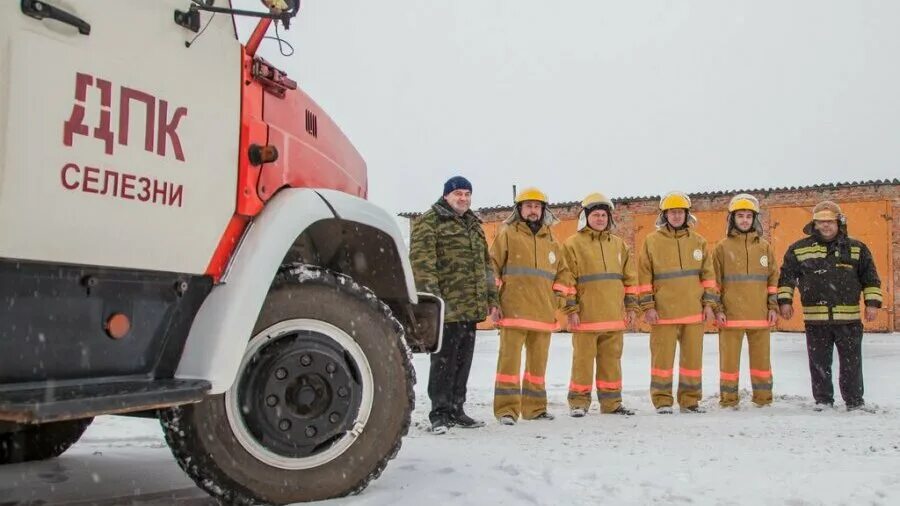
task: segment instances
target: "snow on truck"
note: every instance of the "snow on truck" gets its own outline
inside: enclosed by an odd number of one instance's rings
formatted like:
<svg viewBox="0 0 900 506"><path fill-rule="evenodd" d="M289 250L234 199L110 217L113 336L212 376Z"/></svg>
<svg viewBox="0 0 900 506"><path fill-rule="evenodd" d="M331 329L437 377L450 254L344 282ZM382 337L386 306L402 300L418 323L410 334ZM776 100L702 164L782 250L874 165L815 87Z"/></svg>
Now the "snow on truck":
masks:
<svg viewBox="0 0 900 506"><path fill-rule="evenodd" d="M255 54L272 22L288 28L300 1L264 0L260 11L237 10L223 0L20 0L0 7L0 313L0 464L56 457L77 441L94 416L105 414L158 417L176 460L201 488L226 503L287 503L341 496L361 490L394 457L409 426L414 382L410 351L431 352L440 345L444 303L438 298L416 292L401 232L390 214L367 201L367 175L364 160L328 116L285 73ZM233 16L256 16L259 24L244 46L238 41Z"/></svg>

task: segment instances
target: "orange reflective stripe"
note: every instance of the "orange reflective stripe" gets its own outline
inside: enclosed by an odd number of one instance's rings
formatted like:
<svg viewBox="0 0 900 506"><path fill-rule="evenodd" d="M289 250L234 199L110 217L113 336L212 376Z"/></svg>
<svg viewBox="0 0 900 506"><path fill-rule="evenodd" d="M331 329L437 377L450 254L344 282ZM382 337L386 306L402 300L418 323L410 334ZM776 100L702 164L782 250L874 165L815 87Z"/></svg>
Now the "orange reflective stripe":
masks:
<svg viewBox="0 0 900 506"><path fill-rule="evenodd" d="M673 369L661 369L651 368L651 375L662 377L672 377L673 373Z"/></svg>
<svg viewBox="0 0 900 506"><path fill-rule="evenodd" d="M573 382L570 382L569 389L571 391L581 393L590 393L592 389L592 385L587 385L577 384Z"/></svg>
<svg viewBox="0 0 900 506"><path fill-rule="evenodd" d="M577 325L570 327L570 331L593 331L616 330L624 330L626 327L624 320L618 320L614 321L592 322L585 323L583 322Z"/></svg>
<svg viewBox="0 0 900 506"><path fill-rule="evenodd" d="M727 320L724 327L729 328L768 328L769 324L768 320Z"/></svg>
<svg viewBox="0 0 900 506"><path fill-rule="evenodd" d="M772 374L770 370L766 370L750 369L750 373L752 377L753 376L761 378L771 378Z"/></svg>
<svg viewBox="0 0 900 506"><path fill-rule="evenodd" d="M527 372L524 375L524 380L531 383L539 385L543 385L545 380L543 376L535 376Z"/></svg>
<svg viewBox="0 0 900 506"><path fill-rule="evenodd" d="M738 381L739 379L739 373L737 372L733 373L729 373L724 371L720 371L720 378L723 380L734 381Z"/></svg>
<svg viewBox="0 0 900 506"><path fill-rule="evenodd" d="M509 375L498 373L496 375L496 381L498 382L518 384L519 382L519 375Z"/></svg>
<svg viewBox="0 0 900 506"><path fill-rule="evenodd" d="M621 389L622 384L621 381L609 382L600 380L596 380L596 388L610 389L612 390Z"/></svg>
<svg viewBox="0 0 900 506"><path fill-rule="evenodd" d="M692 377L699 378L701 377L701 370L689 369L683 367L679 369L679 375L682 376Z"/></svg>
<svg viewBox="0 0 900 506"><path fill-rule="evenodd" d="M705 288L713 288L713 289L717 288L717 285L715 280L702 280L701 285Z"/></svg>
<svg viewBox="0 0 900 506"><path fill-rule="evenodd" d="M778 290L777 286L768 286L767 289L767 293L770 294L776 294Z"/></svg>
<svg viewBox="0 0 900 506"><path fill-rule="evenodd" d="M703 319L703 314L697 314L690 316L685 317L670 319L659 319L656 324L685 324L702 323Z"/></svg>
<svg viewBox="0 0 900 506"><path fill-rule="evenodd" d="M559 283L555 283L551 286L553 290L569 295L574 295L578 292L574 287L570 287Z"/></svg>
<svg viewBox="0 0 900 506"><path fill-rule="evenodd" d="M498 326L503 327L515 327L524 328L529 330L554 331L558 330L558 326L556 322L549 323L525 319L511 318L503 318L498 322Z"/></svg>
<svg viewBox="0 0 900 506"><path fill-rule="evenodd" d="M652 292L652 288L653 288L652 284L648 285L639 285L634 288L639 292L637 293L643 293Z"/></svg>
<svg viewBox="0 0 900 506"><path fill-rule="evenodd" d="M635 294L635 295L640 293L640 288L642 287L636 286L625 286L624 289L624 293L627 294Z"/></svg>

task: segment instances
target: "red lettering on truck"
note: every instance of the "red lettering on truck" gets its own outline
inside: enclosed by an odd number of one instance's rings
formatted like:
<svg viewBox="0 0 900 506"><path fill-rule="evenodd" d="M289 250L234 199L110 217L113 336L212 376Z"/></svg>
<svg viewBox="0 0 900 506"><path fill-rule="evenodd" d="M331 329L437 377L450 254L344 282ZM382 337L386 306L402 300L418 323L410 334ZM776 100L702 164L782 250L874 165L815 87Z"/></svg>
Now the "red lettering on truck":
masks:
<svg viewBox="0 0 900 506"><path fill-rule="evenodd" d="M83 169L74 163L67 163L60 169L60 184L66 190L115 197L123 199L172 207L183 207L184 186L170 181L162 181L152 177L142 176L119 172L109 169L103 169L86 166Z"/></svg>
<svg viewBox="0 0 900 506"><path fill-rule="evenodd" d="M113 100L114 85L111 81L80 72L75 75L75 101L68 119L63 123L63 144L68 147L73 147L75 136L92 136L104 143L104 151L108 156L114 153L114 138L120 146L128 146L131 135L131 121L135 108L143 110L143 149L163 157L168 155L168 145L171 144L171 153L177 161L185 161L184 149L178 131L182 119L188 115L188 108L183 106L171 107L169 101L159 98L148 92L125 86L118 86L118 101ZM89 89L100 93L100 107L97 124L91 130L85 121ZM114 107L118 107L119 119L115 134L111 120Z"/></svg>

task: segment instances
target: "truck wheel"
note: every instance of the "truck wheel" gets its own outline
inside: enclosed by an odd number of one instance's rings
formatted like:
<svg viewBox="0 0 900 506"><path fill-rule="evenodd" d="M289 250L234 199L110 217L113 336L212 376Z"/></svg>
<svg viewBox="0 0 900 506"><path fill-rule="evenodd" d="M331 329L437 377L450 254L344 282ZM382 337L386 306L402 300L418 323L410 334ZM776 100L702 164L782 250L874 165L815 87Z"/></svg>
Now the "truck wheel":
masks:
<svg viewBox="0 0 900 506"><path fill-rule="evenodd" d="M33 425L22 425L15 431L0 433L0 464L18 463L37 460L42 460L59 456L75 443L81 436L90 424L94 418L71 420Z"/></svg>
<svg viewBox="0 0 900 506"><path fill-rule="evenodd" d="M262 309L233 386L224 394L208 397L203 402L162 411L161 418L166 438L179 464L201 488L228 504L286 503L327 499L357 493L378 476L400 449L401 439L407 432L414 403L414 372L402 328L389 309L371 291L340 274L306 265L283 270L273 283Z"/></svg>

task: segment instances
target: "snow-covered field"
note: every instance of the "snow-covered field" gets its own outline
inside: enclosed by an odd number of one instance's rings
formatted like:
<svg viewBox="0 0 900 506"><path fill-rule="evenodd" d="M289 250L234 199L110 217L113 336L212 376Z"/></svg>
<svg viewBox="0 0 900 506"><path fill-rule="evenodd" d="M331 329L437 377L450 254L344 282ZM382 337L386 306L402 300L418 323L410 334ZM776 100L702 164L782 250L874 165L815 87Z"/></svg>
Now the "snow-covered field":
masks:
<svg viewBox="0 0 900 506"><path fill-rule="evenodd" d="M771 408L756 408L749 404L746 349L742 369L743 402L739 412L717 408L718 356L716 335L706 335L704 359L704 403L710 411L703 415L655 415L648 399L649 354L646 334L627 335L623 362L625 403L639 412L630 418L597 414L596 401L589 416L577 420L567 416L566 398L571 352L568 334L554 336L547 379L551 411L558 415L556 421L523 422L513 427L500 426L491 419L492 387L498 340L496 332L480 332L470 381L469 414L490 421L486 429L455 429L441 437L428 433L427 356L414 359L419 379L414 424L397 459L360 496L325 502L330 505L455 504L696 504L707 505L760 504L814 505L819 504L900 504L900 334L868 334L863 343L867 403L876 408L875 413L845 412L842 405L833 411L813 413L804 341L801 334L774 334L772 347L776 402ZM58 460L0 467L0 505L73 503L94 504L212 504L175 465L155 421L112 417L99 418L76 446Z"/></svg>

